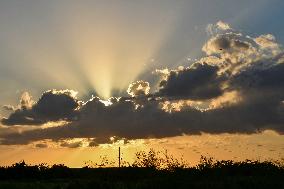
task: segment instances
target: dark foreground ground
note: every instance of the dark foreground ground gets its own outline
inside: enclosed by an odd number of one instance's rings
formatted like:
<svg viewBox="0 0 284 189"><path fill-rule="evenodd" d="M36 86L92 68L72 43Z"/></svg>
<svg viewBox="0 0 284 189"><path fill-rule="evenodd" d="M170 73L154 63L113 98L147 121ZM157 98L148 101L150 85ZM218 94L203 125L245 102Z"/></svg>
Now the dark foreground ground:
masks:
<svg viewBox="0 0 284 189"><path fill-rule="evenodd" d="M192 188L225 189L232 188L245 189L249 188L254 189L260 189L264 188L271 189L284 189L284 167L280 165L276 165L269 162L254 162L250 161L235 163L228 161L215 162L217 163L204 162L196 167L188 168L182 168L178 167L164 170L158 170L154 167L135 167L113 168L91 168L87 167L78 169L69 168L63 165L56 165L49 167L41 165L35 166L29 166L22 162L9 167L4 167L0 168L0 189L87 189L91 188L98 189L160 189L172 188L176 189L183 188Z"/></svg>

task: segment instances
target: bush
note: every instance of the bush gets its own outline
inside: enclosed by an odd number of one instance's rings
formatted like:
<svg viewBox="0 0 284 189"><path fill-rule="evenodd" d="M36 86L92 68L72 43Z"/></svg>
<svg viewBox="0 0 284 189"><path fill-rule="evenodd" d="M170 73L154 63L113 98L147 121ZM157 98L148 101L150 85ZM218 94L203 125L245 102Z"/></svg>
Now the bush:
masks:
<svg viewBox="0 0 284 189"><path fill-rule="evenodd" d="M159 170L167 170L172 171L180 168L184 168L188 167L188 164L182 159L184 158L178 159L174 158L174 156L170 154L169 155L167 151L164 152L160 151L155 151L154 149L150 149L148 153L144 151L140 151L135 154L135 159L133 164L132 165L133 167L137 167L148 168Z"/></svg>

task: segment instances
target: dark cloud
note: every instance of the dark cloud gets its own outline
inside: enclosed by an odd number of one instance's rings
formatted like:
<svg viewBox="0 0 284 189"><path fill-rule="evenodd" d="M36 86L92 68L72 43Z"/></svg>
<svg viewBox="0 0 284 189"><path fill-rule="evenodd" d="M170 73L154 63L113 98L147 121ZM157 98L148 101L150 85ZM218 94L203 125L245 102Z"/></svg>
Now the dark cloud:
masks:
<svg viewBox="0 0 284 189"><path fill-rule="evenodd" d="M46 122L41 119L40 120L33 111L24 109L18 109L7 118L4 118L1 120L2 124L7 125L39 125L44 123Z"/></svg>
<svg viewBox="0 0 284 189"><path fill-rule="evenodd" d="M70 142L72 143L65 142L63 142L59 145L62 147L73 148L77 148L82 147L82 142L80 141L76 142Z"/></svg>
<svg viewBox="0 0 284 189"><path fill-rule="evenodd" d="M159 107L159 103L155 101L149 102L142 107L135 109L135 103L128 101L119 101L110 106L105 106L99 101L94 100L87 103L82 110L80 120L71 123L65 126L34 130L21 133L11 133L2 137L1 144L27 144L31 142L46 139L50 139L57 140L69 138L96 138L99 140L94 140L94 145L102 143L108 143L111 136L117 136L129 139L146 138L158 138L176 136L183 134L200 134L201 132L214 133L249 133L258 132L259 130L272 129L284 133L283 125L284 121L284 106L279 103L265 103L262 98L256 99L252 97L246 99L242 102L234 105L203 112L190 107L182 109L181 111L169 113L164 111Z"/></svg>
<svg viewBox="0 0 284 189"><path fill-rule="evenodd" d="M48 146L48 145L43 143L39 143L35 145L35 147L40 148L47 148Z"/></svg>
<svg viewBox="0 0 284 189"><path fill-rule="evenodd" d="M243 96L244 102L242 106L238 105L244 110L242 111L247 113L252 119L252 123L257 126L263 122L274 124L272 123L278 124L278 128L276 130L283 132L284 116L284 106L283 102L284 98L284 64L277 64L273 66L265 69L259 69L253 70L249 69L245 71L233 78L230 82L231 87L239 90Z"/></svg>
<svg viewBox="0 0 284 189"><path fill-rule="evenodd" d="M263 69L248 69L244 71L235 77L230 81L232 87L237 88L244 91L249 91L247 92L254 90L262 91L262 93L279 93L280 97L284 91L284 65L283 63L281 64L276 64L270 67Z"/></svg>
<svg viewBox="0 0 284 189"><path fill-rule="evenodd" d="M157 94L158 96L162 96L178 98L189 99L207 99L219 96L223 93L221 87L223 79L222 77L218 76L217 71L218 71L218 67L205 64L196 64L189 68L184 69L180 70L170 71L166 79L160 82L160 88Z"/></svg>
<svg viewBox="0 0 284 189"><path fill-rule="evenodd" d="M48 91L35 103L29 108L30 100L26 100L21 107L10 115L8 119L3 119L2 123L7 125L28 124L32 125L44 123L48 121L67 120L71 122L64 126L38 129L21 132L7 132L0 135L1 144L27 144L31 142L47 139L58 141L69 138L92 138L91 146L109 142L111 135L129 139L146 138L153 137L158 138L174 136L185 134L198 134L202 132L213 133L252 133L267 129L271 129L280 133L284 133L284 57L273 37L269 36L261 36L255 39L244 37L240 34L231 32L211 37L203 48L207 55L189 67L165 72L156 93L148 95L149 83L142 81L135 82L130 85L128 92L133 97L110 98L108 104L96 96L84 103L79 103L70 91ZM80 147L81 143L66 143L60 145L67 147ZM172 111L168 111L165 107L166 102L171 107L182 106ZM212 108L208 105L217 101L222 101ZM235 100L232 96L224 94L235 94L239 100ZM230 26L221 25L226 29ZM202 104L197 107L193 104Z"/></svg>
<svg viewBox="0 0 284 189"><path fill-rule="evenodd" d="M8 118L2 118L2 124L7 125L38 125L43 124L50 121L69 120L73 120L76 116L76 110L79 106L79 101L75 97L74 91L68 90L59 91L55 90L52 90L45 92L37 102L31 105L31 101L30 96L25 92L20 101L21 108L12 113Z"/></svg>
<svg viewBox="0 0 284 189"><path fill-rule="evenodd" d="M94 147L99 146L99 143L94 140L90 141L88 146L90 147Z"/></svg>

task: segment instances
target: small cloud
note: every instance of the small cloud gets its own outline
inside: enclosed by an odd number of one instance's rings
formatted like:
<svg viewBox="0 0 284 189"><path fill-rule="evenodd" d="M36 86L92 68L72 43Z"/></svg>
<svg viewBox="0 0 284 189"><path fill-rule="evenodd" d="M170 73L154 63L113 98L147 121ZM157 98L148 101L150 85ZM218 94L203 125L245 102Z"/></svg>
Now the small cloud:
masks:
<svg viewBox="0 0 284 189"><path fill-rule="evenodd" d="M279 46L279 45L276 41L275 35L274 37L272 34L267 34L265 35L261 35L258 37L254 38L254 41L262 48L278 48Z"/></svg>
<svg viewBox="0 0 284 189"><path fill-rule="evenodd" d="M232 30L232 29L228 23L221 21L219 21L215 24L208 24L206 28L206 30L207 34L212 35L214 35L228 30Z"/></svg>
<svg viewBox="0 0 284 189"><path fill-rule="evenodd" d="M77 141L79 142L64 142L60 144L61 147L72 148L77 148L82 147L83 144L82 141Z"/></svg>
<svg viewBox="0 0 284 189"><path fill-rule="evenodd" d="M223 30L230 30L231 28L229 24L225 22L221 21L219 21L216 23L216 27L217 25L218 29Z"/></svg>
<svg viewBox="0 0 284 189"><path fill-rule="evenodd" d="M49 146L47 144L43 143L42 143L35 144L35 147L38 148L47 148Z"/></svg>
<svg viewBox="0 0 284 189"><path fill-rule="evenodd" d="M34 103L33 99L32 101L32 97L28 92L24 92L21 96L20 101L20 108L23 109L28 109L32 108L32 107Z"/></svg>
<svg viewBox="0 0 284 189"><path fill-rule="evenodd" d="M14 106L10 105L4 105L3 108L4 110L9 111L15 111L16 109Z"/></svg>
<svg viewBox="0 0 284 189"><path fill-rule="evenodd" d="M99 146L99 142L98 144L96 141L92 141L88 143L90 144L87 146L91 147L95 147Z"/></svg>
<svg viewBox="0 0 284 189"><path fill-rule="evenodd" d="M150 87L148 82L142 81L138 81L131 83L128 88L127 93L133 97L142 96L148 95L150 90Z"/></svg>
<svg viewBox="0 0 284 189"><path fill-rule="evenodd" d="M27 92L23 92L20 98L20 101L18 106L6 105L3 106L3 109L9 111L16 111L18 109L26 110L27 109L31 109L34 103L33 99L32 101L32 96Z"/></svg>
<svg viewBox="0 0 284 189"><path fill-rule="evenodd" d="M276 42L276 38L274 36L270 34L265 34L267 35L262 35L258 37L254 38L254 40L259 46L259 48L265 51L267 52L265 53L271 53L269 54L270 56L272 55L274 56L279 54L281 53L281 49L279 44Z"/></svg>

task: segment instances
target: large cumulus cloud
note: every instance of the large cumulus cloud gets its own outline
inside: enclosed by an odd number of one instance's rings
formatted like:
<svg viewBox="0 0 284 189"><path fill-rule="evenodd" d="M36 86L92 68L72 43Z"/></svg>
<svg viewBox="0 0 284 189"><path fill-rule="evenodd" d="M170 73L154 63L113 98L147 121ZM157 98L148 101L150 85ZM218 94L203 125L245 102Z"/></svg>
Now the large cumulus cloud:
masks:
<svg viewBox="0 0 284 189"><path fill-rule="evenodd" d="M4 134L0 134L0 140L2 144L25 144L35 141L47 139L58 140L69 138L95 138L95 143L105 143L109 137L114 136L132 139L154 137L158 138L186 134L194 134L202 132L215 133L237 133L241 132L250 133L270 128L283 134L284 128L284 58L281 45L277 44L275 37L270 34L253 37L245 36L235 31L227 24L219 21L216 25L210 25L217 28L217 32L205 44L202 49L206 54L193 64L187 67L174 70L163 71L157 90L150 95L150 86L148 82L142 81L133 82L128 89L129 97L113 97L107 102L103 101L98 97L94 97L86 102L79 102L72 91L46 91L39 100L31 105L23 105L15 111L7 118L2 119L2 123L6 125L39 125L51 121L67 120L69 123L64 126L41 129L30 130L23 132L11 132Z"/></svg>

